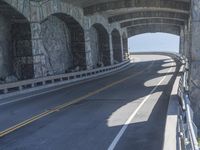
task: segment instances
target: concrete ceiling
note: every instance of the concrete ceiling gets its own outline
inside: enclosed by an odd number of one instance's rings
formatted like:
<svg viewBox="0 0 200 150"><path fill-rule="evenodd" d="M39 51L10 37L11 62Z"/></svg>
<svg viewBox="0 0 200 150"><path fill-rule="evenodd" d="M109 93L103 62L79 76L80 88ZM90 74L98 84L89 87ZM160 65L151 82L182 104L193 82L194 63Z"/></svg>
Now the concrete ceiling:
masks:
<svg viewBox="0 0 200 150"><path fill-rule="evenodd" d="M116 1L106 2L89 6L84 8L84 11L85 15L91 15L95 13L102 13L108 16L111 16L120 14L130 12L147 11L152 10L158 11L158 10L162 11L166 11L182 13L188 13L189 7L188 3L184 2L177 1L171 0L118 0Z"/></svg>
<svg viewBox="0 0 200 150"><path fill-rule="evenodd" d="M85 16L86 15L100 14L108 18L108 21L111 23L115 22L119 22L123 28L127 28L128 33L132 31L130 30L134 30L137 28L131 27L130 29L130 26L141 26L143 28L148 28L144 30L149 30L153 31L152 28L155 27L159 29L157 30L161 30L160 26L170 27L165 25L177 26L174 28L173 26L173 32L175 28L176 30L177 28L176 34L180 31L180 27L184 25L187 21L189 17L190 7L190 0L62 0L83 8ZM154 24L154 27L153 25L149 26L150 24Z"/></svg>
<svg viewBox="0 0 200 150"><path fill-rule="evenodd" d="M180 30L179 26L168 24L151 24L147 25L141 25L132 27L128 27L127 29L128 35L128 37L130 37L141 34L149 32L152 33L159 32L168 33L176 35L180 35Z"/></svg>
<svg viewBox="0 0 200 150"><path fill-rule="evenodd" d="M112 2L121 1L119 0L61 0L72 4L83 8L98 4L106 3L108 2ZM162 0L164 1L168 1L183 2L188 2L189 4L190 0ZM151 0L146 0L149 1ZM159 1L161 0L156 0Z"/></svg>

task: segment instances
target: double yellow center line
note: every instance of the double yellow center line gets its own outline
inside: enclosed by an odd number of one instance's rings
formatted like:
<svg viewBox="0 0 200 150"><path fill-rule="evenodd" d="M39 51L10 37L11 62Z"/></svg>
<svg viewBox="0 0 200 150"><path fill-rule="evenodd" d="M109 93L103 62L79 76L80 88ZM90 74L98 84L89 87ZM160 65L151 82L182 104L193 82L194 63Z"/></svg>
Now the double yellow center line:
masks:
<svg viewBox="0 0 200 150"><path fill-rule="evenodd" d="M44 111L44 112L32 117L31 118L24 121L15 125L0 132L0 137L2 137L25 126L46 116L65 108L69 106L77 103L87 98L97 94L98 93L103 91L113 86L125 81L142 73L147 69L148 69L152 66L154 62L146 68L141 71L131 75L127 76L127 77L120 80L114 82L110 84L95 91L89 93L83 96L66 103L63 104L55 107L52 109Z"/></svg>

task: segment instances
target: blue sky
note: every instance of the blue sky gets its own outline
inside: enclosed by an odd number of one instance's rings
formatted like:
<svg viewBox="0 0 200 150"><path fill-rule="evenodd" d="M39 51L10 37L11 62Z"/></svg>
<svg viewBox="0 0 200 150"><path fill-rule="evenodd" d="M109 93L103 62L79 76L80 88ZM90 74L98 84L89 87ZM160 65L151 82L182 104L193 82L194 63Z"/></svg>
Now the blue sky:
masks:
<svg viewBox="0 0 200 150"><path fill-rule="evenodd" d="M147 34L143 34L135 36L134 36L128 39L128 45L129 51L137 52L148 51L166 51L179 52L179 36L174 35L165 33L145 33Z"/></svg>

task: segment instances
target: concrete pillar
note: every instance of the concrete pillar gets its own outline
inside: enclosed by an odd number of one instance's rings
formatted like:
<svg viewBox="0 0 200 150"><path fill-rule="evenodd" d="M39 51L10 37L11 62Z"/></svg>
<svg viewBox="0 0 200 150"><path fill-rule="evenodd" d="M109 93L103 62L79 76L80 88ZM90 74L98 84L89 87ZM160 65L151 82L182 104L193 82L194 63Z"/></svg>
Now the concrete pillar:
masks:
<svg viewBox="0 0 200 150"><path fill-rule="evenodd" d="M188 58L189 56L189 51L190 47L188 46L190 46L189 41L190 41L189 36L190 35L188 25L185 25L184 28L184 40L183 51L183 55Z"/></svg>
<svg viewBox="0 0 200 150"><path fill-rule="evenodd" d="M124 53L123 42L123 38L124 37L120 36L121 44L121 49L122 61L126 60L124 58Z"/></svg>
<svg viewBox="0 0 200 150"><path fill-rule="evenodd" d="M110 60L111 58L110 62L111 60L111 65L115 64L114 63L114 59L113 50L112 39L112 35L113 34L109 33L109 37L110 51Z"/></svg>
<svg viewBox="0 0 200 150"><path fill-rule="evenodd" d="M34 23L36 22L32 23L31 24L32 40L32 51L33 57L34 73L34 77L37 78L47 76L47 72L45 68L46 68L45 65L46 67L45 57L43 51L44 53L44 48L41 35L41 24L39 23Z"/></svg>
<svg viewBox="0 0 200 150"><path fill-rule="evenodd" d="M182 53L184 57L185 56L186 58L186 54L189 49L189 44L188 39L189 41L188 36L188 28L186 24L184 27L183 33L184 31L184 38L183 49Z"/></svg>
<svg viewBox="0 0 200 150"><path fill-rule="evenodd" d="M84 36L85 34L85 46L86 60L87 69L89 70L93 68L92 55L91 43L90 34L90 30L88 29L83 32L85 32Z"/></svg>
<svg viewBox="0 0 200 150"><path fill-rule="evenodd" d="M182 26L180 33L180 38L179 49L179 53L182 55L184 55L184 43L185 37L184 33L184 29Z"/></svg>
<svg viewBox="0 0 200 150"><path fill-rule="evenodd" d="M191 40L190 45L190 54L188 58L189 58L190 64L190 87L190 92L191 102L194 112L194 120L199 129L200 129L200 1L198 0L192 0L191 11L191 19L190 23L191 27L190 31L190 35L189 35Z"/></svg>

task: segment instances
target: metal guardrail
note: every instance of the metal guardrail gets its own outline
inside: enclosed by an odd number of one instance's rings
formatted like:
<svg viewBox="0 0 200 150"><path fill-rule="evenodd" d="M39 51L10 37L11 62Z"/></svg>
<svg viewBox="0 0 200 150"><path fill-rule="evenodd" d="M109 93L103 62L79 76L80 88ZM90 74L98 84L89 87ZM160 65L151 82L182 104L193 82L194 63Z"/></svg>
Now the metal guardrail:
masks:
<svg viewBox="0 0 200 150"><path fill-rule="evenodd" d="M197 128L193 121L193 111L191 107L190 102L188 80L188 62L189 61L185 60L185 67L184 74L181 81L180 80L179 88L179 92L181 99L181 107L179 110L179 119L178 126L181 140L180 141L181 149L184 150L199 150L199 148L197 138Z"/></svg>
<svg viewBox="0 0 200 150"><path fill-rule="evenodd" d="M70 73L52 76L48 76L46 77L33 79L21 81L10 83L4 84L0 84L0 95L1 95L14 92L21 91L28 89L44 86L44 87L57 85L62 83L63 84L70 83L94 77L105 74L121 69L125 67L129 64L130 61L128 60L121 63L114 65L100 68L96 69L89 70L77 72Z"/></svg>

